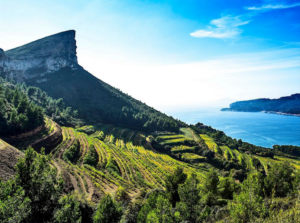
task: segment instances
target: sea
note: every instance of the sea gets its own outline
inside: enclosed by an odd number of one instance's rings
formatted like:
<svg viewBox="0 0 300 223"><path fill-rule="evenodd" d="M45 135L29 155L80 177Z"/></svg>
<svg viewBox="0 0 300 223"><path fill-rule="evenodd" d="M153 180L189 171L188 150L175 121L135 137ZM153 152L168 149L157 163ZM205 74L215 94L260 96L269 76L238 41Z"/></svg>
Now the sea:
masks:
<svg viewBox="0 0 300 223"><path fill-rule="evenodd" d="M177 118L189 124L195 124L199 122L224 132L232 138L241 139L246 142L259 146L271 148L275 145L289 145L300 146L300 117L265 113L259 112L234 112L214 110L202 110L204 111L190 112L172 112L171 115L175 118Z"/></svg>

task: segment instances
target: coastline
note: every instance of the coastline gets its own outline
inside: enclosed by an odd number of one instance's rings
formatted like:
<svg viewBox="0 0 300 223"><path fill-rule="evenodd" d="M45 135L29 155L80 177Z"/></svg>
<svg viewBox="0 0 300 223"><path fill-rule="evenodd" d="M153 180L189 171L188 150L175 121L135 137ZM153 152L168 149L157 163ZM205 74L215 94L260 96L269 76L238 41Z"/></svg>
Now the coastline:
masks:
<svg viewBox="0 0 300 223"><path fill-rule="evenodd" d="M286 113L274 111L243 111L232 109L227 108L219 110L223 112L225 111L226 113L226 111L235 112L259 112L264 113L275 114L280 115L291 116L300 117L300 114L296 114Z"/></svg>
<svg viewBox="0 0 300 223"><path fill-rule="evenodd" d="M263 113L277 114L280 115L293 116L300 117L300 114L296 114L286 113L281 112L269 111L260 111Z"/></svg>

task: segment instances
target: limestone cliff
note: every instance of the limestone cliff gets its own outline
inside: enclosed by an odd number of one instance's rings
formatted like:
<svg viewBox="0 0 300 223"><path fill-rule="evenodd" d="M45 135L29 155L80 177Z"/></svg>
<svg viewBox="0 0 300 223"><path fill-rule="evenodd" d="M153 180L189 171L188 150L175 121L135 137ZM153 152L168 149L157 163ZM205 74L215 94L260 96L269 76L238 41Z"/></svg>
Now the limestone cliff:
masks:
<svg viewBox="0 0 300 223"><path fill-rule="evenodd" d="M65 67L70 67L73 71L78 68L76 52L75 30L69 30L40 39L22 46L4 52L1 48L0 51L0 75L3 77L12 78L19 82L25 81L29 79L34 79L35 82L39 83L47 81L47 75L57 71Z"/></svg>
<svg viewBox="0 0 300 223"><path fill-rule="evenodd" d="M22 83L24 82L28 86L38 87L52 97L56 99L63 98L64 102L67 107L71 107L79 113L78 117L88 123L97 123L102 122L125 125L140 129L157 130L171 129L178 130L180 122L150 107L102 81L91 74L78 64L76 50L75 31L70 30L40 39L19 47L4 52L0 49L0 76L11 78L15 81ZM99 65L99 70L98 75L105 75Z"/></svg>

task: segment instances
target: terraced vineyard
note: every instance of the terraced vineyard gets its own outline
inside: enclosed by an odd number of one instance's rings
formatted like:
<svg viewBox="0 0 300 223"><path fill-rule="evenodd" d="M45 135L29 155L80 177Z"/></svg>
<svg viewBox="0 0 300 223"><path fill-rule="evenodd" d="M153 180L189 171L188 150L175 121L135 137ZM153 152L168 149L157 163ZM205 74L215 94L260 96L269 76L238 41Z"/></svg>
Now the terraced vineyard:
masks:
<svg viewBox="0 0 300 223"><path fill-rule="evenodd" d="M217 144L216 144L212 138L205 134L200 134L200 136L205 142L209 149L213 151L217 154L220 154L220 151Z"/></svg>
<svg viewBox="0 0 300 223"><path fill-rule="evenodd" d="M195 151L195 149L196 148L182 145L180 146L176 146L171 149L171 152L175 154L178 153L194 153Z"/></svg>
<svg viewBox="0 0 300 223"><path fill-rule="evenodd" d="M242 153L241 153L237 150L233 150L233 152L235 155L235 156L239 162L240 164L244 164L245 160L244 162L244 157Z"/></svg>
<svg viewBox="0 0 300 223"><path fill-rule="evenodd" d="M251 156L247 155L249 154L244 153L243 155L245 163L246 166L248 170L250 170L254 169L252 160Z"/></svg>
<svg viewBox="0 0 300 223"><path fill-rule="evenodd" d="M220 146L221 151L222 149L223 156L224 156L226 160L232 160L236 158L234 153L229 147L225 146Z"/></svg>
<svg viewBox="0 0 300 223"><path fill-rule="evenodd" d="M208 170L200 163L207 163L207 158L195 153L195 146L187 146L182 143L186 140L192 140L191 138L198 140L203 139L210 149L218 153L220 158L222 156L228 160L236 160L241 164L245 165L250 170L254 170L252 157L237 150L232 150L226 146L217 146L213 139L206 135L201 135L196 137L191 129L185 128L182 134L173 134L171 133L159 135L162 145L171 145L171 154L181 154L181 158L184 162L176 160L165 154L158 153L146 139L147 137L144 133L135 130L107 125L87 126L76 129L68 127L61 127L47 118L45 127L39 132L34 135L16 141L21 148L38 143L46 141L52 138L57 134L61 134L60 141L56 147L52 148L51 152L53 159L53 165L63 177L66 184L66 191L75 189L84 194L91 200L96 202L105 194L113 194L121 186L128 192L129 197L134 197L143 188L147 189L164 187L164 179L166 175L172 173L174 168L179 167L183 167L185 172L189 174L195 171L201 183L205 180L205 174ZM260 160L266 171L269 165L287 160L293 164L296 168L300 169L300 161L279 157L275 159L253 156ZM0 142L0 147L4 145L4 142Z"/></svg>
<svg viewBox="0 0 300 223"><path fill-rule="evenodd" d="M186 139L184 138L176 138L178 139L173 139L165 140L160 144L165 145L173 145L177 144L175 145L182 144L183 144Z"/></svg>
<svg viewBox="0 0 300 223"><path fill-rule="evenodd" d="M298 159L299 160L294 159L286 158L288 157L275 156L274 158L279 161L286 161L290 162L293 166L295 166L296 169L300 170L300 160Z"/></svg>
<svg viewBox="0 0 300 223"><path fill-rule="evenodd" d="M182 158L190 161L194 161L198 162L201 161L205 161L206 159L207 158L193 153L183 153L182 156Z"/></svg>
<svg viewBox="0 0 300 223"><path fill-rule="evenodd" d="M55 147L60 141L59 135L61 134L61 129L59 125L50 119L46 118L45 119L45 124L39 128L39 131L35 134L30 135L21 137L9 138L2 138L6 141L12 145L20 150L25 150L28 146L37 147L41 147L38 145L42 142L47 141L47 138L55 138L56 135L57 139L50 144L54 144ZM47 151L47 144L43 144L42 146L46 148Z"/></svg>
<svg viewBox="0 0 300 223"><path fill-rule="evenodd" d="M138 131L102 125L99 131L98 130L89 135L82 132L83 128L78 131L72 128L62 127L63 140L57 147L52 150L53 158L54 156L53 164L64 177L65 181L69 181L74 187L74 189L86 194L89 198L96 201L105 194L109 193L113 193L121 186L126 189L131 197L135 196L139 192L140 188L163 188L164 184L164 179L166 175L172 173L173 169L177 167L183 167L185 172L190 173L196 171L199 179L202 183L204 179L204 174L203 170L196 166L183 162L178 161L167 155L153 152L143 133ZM191 160L204 160L205 158L192 153L184 158ZM104 140L99 139L100 130L110 134L105 136ZM164 138L168 140L174 140L179 137L184 139L182 135L177 136L172 137L168 136Z"/></svg>
<svg viewBox="0 0 300 223"><path fill-rule="evenodd" d="M161 136L158 137L164 140L166 140L175 139L184 138L184 136L182 135L163 135Z"/></svg>

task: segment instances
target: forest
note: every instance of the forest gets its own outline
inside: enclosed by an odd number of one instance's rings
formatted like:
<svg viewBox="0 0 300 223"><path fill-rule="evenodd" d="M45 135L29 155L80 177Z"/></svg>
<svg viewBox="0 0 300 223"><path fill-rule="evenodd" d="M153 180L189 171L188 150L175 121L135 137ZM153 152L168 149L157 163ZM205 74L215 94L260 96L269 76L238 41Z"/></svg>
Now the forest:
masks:
<svg viewBox="0 0 300 223"><path fill-rule="evenodd" d="M76 118L78 115L78 111L74 110L74 111L69 107L66 108L62 98L55 100L48 96L47 93L36 87L28 87L24 84L14 84L13 80L9 81L0 77L0 135L12 136L33 130L44 123L44 116L46 115L50 117L59 124L66 125L72 125L81 124L80 120Z"/></svg>

